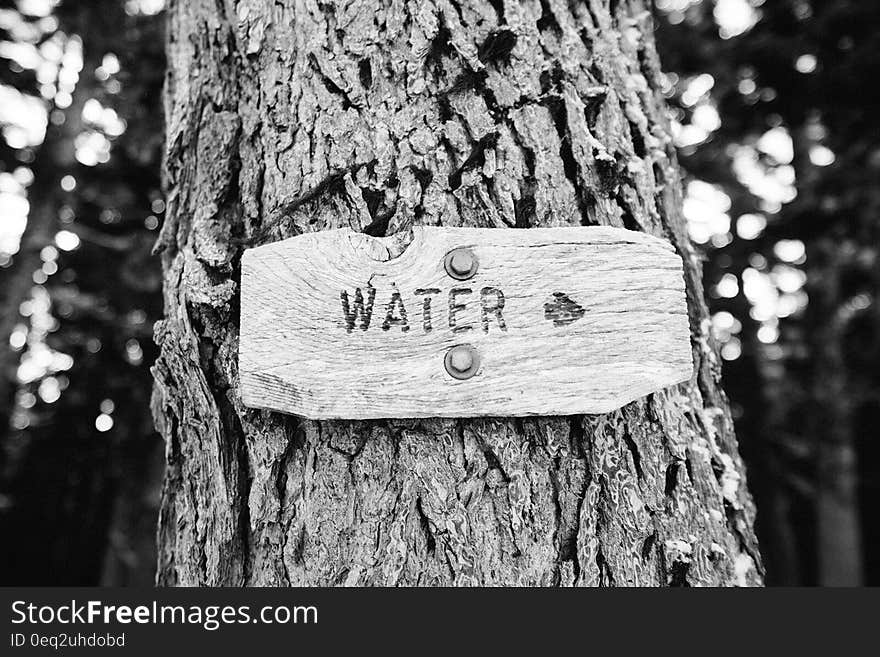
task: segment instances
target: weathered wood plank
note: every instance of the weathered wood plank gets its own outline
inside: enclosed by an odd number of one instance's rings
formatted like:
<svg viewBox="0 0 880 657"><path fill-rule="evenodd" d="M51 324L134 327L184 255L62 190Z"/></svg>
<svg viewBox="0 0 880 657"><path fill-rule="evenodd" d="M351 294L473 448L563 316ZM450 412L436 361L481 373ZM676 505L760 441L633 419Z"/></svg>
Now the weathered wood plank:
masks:
<svg viewBox="0 0 880 657"><path fill-rule="evenodd" d="M512 416L605 413L657 390L691 378L692 360L681 260L669 243L642 233L607 227L571 227L522 230L416 227L409 246L398 257L394 238L374 238L346 229L303 235L246 251L242 260L240 363L241 390L245 405L293 413L315 419L343 418ZM471 279L457 281L443 264L448 253L461 246L475 256L479 267ZM460 344L472 346L474 376L457 378L443 365L449 351Z"/></svg>

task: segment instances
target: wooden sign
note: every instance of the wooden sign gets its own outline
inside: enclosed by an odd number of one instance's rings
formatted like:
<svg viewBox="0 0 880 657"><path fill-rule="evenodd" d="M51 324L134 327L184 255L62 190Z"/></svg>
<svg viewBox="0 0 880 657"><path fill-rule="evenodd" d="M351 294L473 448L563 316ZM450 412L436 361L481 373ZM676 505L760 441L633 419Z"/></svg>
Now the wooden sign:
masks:
<svg viewBox="0 0 880 657"><path fill-rule="evenodd" d="M638 398L692 377L692 358L681 260L669 243L642 233L603 227L504 229L415 227L412 242L397 256L394 238L375 238L345 229L306 234L246 251L242 260L240 355L241 394L247 406L288 412L314 419L557 415L608 412Z"/></svg>

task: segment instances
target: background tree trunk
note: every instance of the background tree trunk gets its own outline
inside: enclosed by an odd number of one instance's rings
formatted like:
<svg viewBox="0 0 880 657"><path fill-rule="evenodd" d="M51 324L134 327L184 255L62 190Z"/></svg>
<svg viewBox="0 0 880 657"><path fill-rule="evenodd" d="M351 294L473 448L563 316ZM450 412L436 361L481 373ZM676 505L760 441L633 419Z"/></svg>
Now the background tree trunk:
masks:
<svg viewBox="0 0 880 657"><path fill-rule="evenodd" d="M168 214L157 248L163 253L166 317L155 329L162 353L155 367L154 415L166 441L167 470L159 529L159 584L357 585L700 585L760 584L762 576L751 505L706 320L698 261L690 251L682 216L678 169L664 109L649 6L639 0L609 2L397 0L373 2L178 0L169 6L169 70L166 89ZM238 263L243 248L305 232L348 226L377 236L415 224L524 228L546 225L610 225L645 231L672 240L685 261L696 371L693 380L602 416L526 419L312 422L242 407L237 389Z"/></svg>

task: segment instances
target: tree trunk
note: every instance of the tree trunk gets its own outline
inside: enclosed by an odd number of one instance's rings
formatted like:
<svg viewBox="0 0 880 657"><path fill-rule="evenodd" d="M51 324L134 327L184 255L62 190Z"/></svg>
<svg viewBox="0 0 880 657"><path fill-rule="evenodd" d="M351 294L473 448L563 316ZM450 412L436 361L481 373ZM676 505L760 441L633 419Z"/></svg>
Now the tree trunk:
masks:
<svg viewBox="0 0 880 657"><path fill-rule="evenodd" d="M763 579L751 504L710 337L697 259L690 250L682 217L679 175L664 108L650 12L645 2L453 0L217 2L171 2L166 97L168 219L156 248L163 253L166 317L155 329L162 353L155 367L154 417L166 440L167 470L159 529L159 583L189 585L755 585ZM513 419L317 422L242 407L237 380L239 259L243 248L301 233L347 226L374 235L392 234L414 224L511 228L557 225L610 225L645 231L674 242L685 263L695 368L694 379L602 416Z"/></svg>
<svg viewBox="0 0 880 657"><path fill-rule="evenodd" d="M847 297L846 285L841 280L852 257L849 251L826 242L829 253L822 254L827 265L822 278L810 287L810 310L815 318L812 336L814 369L810 425L816 440L817 479L816 505L817 563L818 583L822 586L860 586L864 584L864 558L862 552L862 534L859 514L858 477L859 472L854 414L859 400L857 389L851 382L852 376L845 360L847 334L851 323L858 314L855 304L843 302Z"/></svg>

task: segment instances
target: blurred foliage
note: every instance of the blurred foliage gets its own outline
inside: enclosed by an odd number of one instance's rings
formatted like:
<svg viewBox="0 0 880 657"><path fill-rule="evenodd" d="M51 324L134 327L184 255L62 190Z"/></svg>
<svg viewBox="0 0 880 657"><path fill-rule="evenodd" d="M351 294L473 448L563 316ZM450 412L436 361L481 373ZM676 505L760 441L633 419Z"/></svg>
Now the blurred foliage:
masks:
<svg viewBox="0 0 880 657"><path fill-rule="evenodd" d="M2 362L3 400L0 404L8 430L0 433L0 520L4 537L0 581L7 584L150 584L154 565L153 541L161 467L161 442L153 429L149 409L151 379L148 367L156 356L150 333L161 308L161 279L158 262L150 254L163 208L159 176L162 141L161 87L164 69L162 16L145 14L137 2L106 0L55 3L30 0L0 4L0 83L21 96L7 95L31 110L18 118L0 115L5 138L0 147L0 171L11 199L19 182L29 201L28 219L17 250L0 256L3 317L13 319L0 337L13 347ZM43 140L25 137L45 125Z"/></svg>
<svg viewBox="0 0 880 657"><path fill-rule="evenodd" d="M880 3L859 1L658 0L658 41L669 83L689 192L705 190L692 181L702 181L721 194L722 219L695 241L704 241L706 285L725 362L725 387L734 404L738 431L758 508L758 529L771 583L798 584L880 583L880 540L877 424L880 417L880 309L877 304L880 213L880 93L873 83L880 75ZM694 210L707 211L697 200Z"/></svg>

